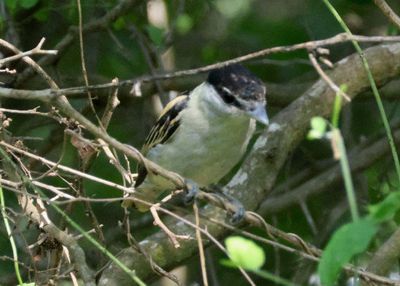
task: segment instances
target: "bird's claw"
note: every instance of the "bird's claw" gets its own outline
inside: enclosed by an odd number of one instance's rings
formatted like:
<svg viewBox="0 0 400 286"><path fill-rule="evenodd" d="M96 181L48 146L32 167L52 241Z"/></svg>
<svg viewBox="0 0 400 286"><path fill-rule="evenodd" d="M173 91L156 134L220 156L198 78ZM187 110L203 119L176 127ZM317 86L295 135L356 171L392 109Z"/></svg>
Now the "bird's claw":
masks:
<svg viewBox="0 0 400 286"><path fill-rule="evenodd" d="M183 201L185 205L189 205L193 203L196 198L199 191L199 187L198 184L193 181L189 179L185 179L186 191Z"/></svg>
<svg viewBox="0 0 400 286"><path fill-rule="evenodd" d="M229 221L231 224L236 225L243 221L245 214L246 211L242 203L235 199L235 201L229 201L234 205L235 209L231 214Z"/></svg>
<svg viewBox="0 0 400 286"><path fill-rule="evenodd" d="M230 216L229 221L231 224L236 225L243 221L246 211L246 210L242 203L238 200L232 196L225 192L220 192L215 194L219 195L222 199L223 200L229 202L229 206L225 206L225 209L229 212Z"/></svg>

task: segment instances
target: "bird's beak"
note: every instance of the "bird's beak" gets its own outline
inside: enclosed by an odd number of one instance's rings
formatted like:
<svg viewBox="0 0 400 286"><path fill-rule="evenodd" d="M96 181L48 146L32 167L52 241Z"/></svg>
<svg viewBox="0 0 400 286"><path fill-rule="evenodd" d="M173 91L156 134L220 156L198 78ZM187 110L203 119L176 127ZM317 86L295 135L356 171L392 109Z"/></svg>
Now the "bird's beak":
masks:
<svg viewBox="0 0 400 286"><path fill-rule="evenodd" d="M269 124L269 120L264 104L258 104L254 110L248 112L249 115L256 120L261 123L265 125L267 125Z"/></svg>

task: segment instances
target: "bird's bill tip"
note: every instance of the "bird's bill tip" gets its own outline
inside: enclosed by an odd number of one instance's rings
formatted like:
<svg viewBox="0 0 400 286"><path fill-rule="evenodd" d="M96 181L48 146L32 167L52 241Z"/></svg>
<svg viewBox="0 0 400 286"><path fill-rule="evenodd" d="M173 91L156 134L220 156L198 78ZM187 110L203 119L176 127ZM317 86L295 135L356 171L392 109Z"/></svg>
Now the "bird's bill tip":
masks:
<svg viewBox="0 0 400 286"><path fill-rule="evenodd" d="M249 115L256 120L261 123L265 125L268 125L269 123L269 119L267 113L265 109L265 106L260 104L259 106L258 106L253 110L249 112Z"/></svg>

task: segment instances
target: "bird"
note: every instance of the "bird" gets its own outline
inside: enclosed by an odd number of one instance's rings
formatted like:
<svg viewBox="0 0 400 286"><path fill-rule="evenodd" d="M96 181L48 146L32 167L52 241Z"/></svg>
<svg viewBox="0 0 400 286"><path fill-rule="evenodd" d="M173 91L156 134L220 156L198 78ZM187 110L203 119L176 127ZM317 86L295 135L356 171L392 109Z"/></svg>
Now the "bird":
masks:
<svg viewBox="0 0 400 286"><path fill-rule="evenodd" d="M178 173L197 187L204 187L215 185L236 166L246 152L250 140L254 133L257 121L266 126L269 122L266 110L266 88L262 81L241 64L231 64L210 71L206 80L195 88L187 95L179 95L167 104L146 138L141 153L148 159L168 170ZM156 203L162 194L175 190L174 184L162 177L147 170L144 166L138 164L138 175L134 187L133 196L151 203ZM141 212L147 211L151 206L135 201L136 208ZM123 206L127 207L132 204L132 200L123 200Z"/></svg>

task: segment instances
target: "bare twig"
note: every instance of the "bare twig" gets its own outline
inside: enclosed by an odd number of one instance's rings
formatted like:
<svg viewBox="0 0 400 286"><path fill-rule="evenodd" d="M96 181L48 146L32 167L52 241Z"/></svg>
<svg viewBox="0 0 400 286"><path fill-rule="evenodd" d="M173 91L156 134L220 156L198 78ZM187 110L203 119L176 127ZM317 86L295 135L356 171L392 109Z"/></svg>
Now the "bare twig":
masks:
<svg viewBox="0 0 400 286"><path fill-rule="evenodd" d="M54 193L57 197L53 199L59 198L58 197L70 199L76 199L73 196L68 194L61 191L60 192L60 188L55 187L51 185L46 184L36 181L32 181L32 184L40 188L42 188L50 191ZM18 189L21 187L22 183L14 182L4 179L0 178L0 183L5 185L6 186L12 187L16 189Z"/></svg>
<svg viewBox="0 0 400 286"><path fill-rule="evenodd" d="M290 153L304 137L304 133L309 127L310 118L317 115L323 116L330 113L335 96L334 92L329 87L322 79L317 82L298 99L285 109L278 113L274 118L268 129L262 133L253 146L253 151L248 156L237 173L232 179L225 189L242 202L247 209L254 210L273 186L279 171ZM398 75L400 64L400 44L377 46L366 50L365 55L371 62L372 70L378 82L384 82L384 80ZM343 82L349 86L347 93L352 98L370 85L365 76L365 72L358 56L354 55L339 62L328 74L335 82ZM163 249L169 253L177 251L176 255L170 255L157 260L162 266L175 264L191 256L190 250L193 253L197 251L197 243L190 241L185 242L184 251L180 252L164 242L165 236L160 239L159 234L146 237L143 243L151 254L153 247L157 246L157 250ZM150 273L143 268L144 264L143 260L131 259L133 254L130 249L122 250L121 258L129 266L135 268L141 268L143 277L147 277ZM100 280L100 285L106 285L105 282L112 280L122 284L125 279L117 272L115 267L110 267L104 271ZM202 211L205 216L223 220L225 215L208 204ZM181 233L185 232L194 233L194 230L175 223L166 224L174 233ZM214 236L220 236L225 234L224 230L204 221L204 227ZM304 250L304 244L294 236L285 236L284 239ZM307 244L307 253L311 252L317 254L321 252ZM283 238L280 233L269 229L274 236ZM382 277L373 276L374 281L383 281Z"/></svg>
<svg viewBox="0 0 400 286"><path fill-rule="evenodd" d="M95 285L91 270L87 265L85 259L85 255L75 239L68 233L59 229L49 218L45 206L41 200L34 200L30 197L26 195L21 195L19 198L19 202L25 213L31 220L47 233L66 246L71 253L73 257L75 269L79 271L82 279L84 280L87 285ZM25 181L22 173L4 150L0 148L1 157L3 158L3 165L7 171L8 175L16 181ZM28 193L25 189L24 193Z"/></svg>
<svg viewBox="0 0 400 286"><path fill-rule="evenodd" d="M374 0L375 4L379 7L385 16L395 25L400 29L400 18L387 3L385 0Z"/></svg>
<svg viewBox="0 0 400 286"><path fill-rule="evenodd" d="M103 16L99 18L97 18L83 26L82 31L84 33L90 33L109 28L109 24L116 20L119 17L125 14L130 12L132 7L137 4L141 4L141 1L133 0L122 0L110 10ZM62 56L75 40L78 34L78 29L71 27L68 32L58 43L54 48L58 52L57 56L45 56L37 62L41 66L46 66L51 64L55 62ZM32 76L34 73L32 69L28 68L28 69L21 73L17 79L16 86L18 86L23 83Z"/></svg>
<svg viewBox="0 0 400 286"><path fill-rule="evenodd" d="M33 59L28 56L23 56L25 57L20 58L26 63L46 81L49 85L51 89L59 89L58 86L52 78L45 72L41 66L36 63ZM13 45L6 41L0 38L0 45L10 50L16 54L17 55L21 54L22 52Z"/></svg>
<svg viewBox="0 0 400 286"><path fill-rule="evenodd" d="M316 262L320 261L320 257L312 254L280 243L276 241L265 238L255 234L235 227L213 218L208 217L205 219L212 221L212 222L222 226L227 229L241 234L250 238L283 250L289 253L293 253L298 255L308 260ZM376 283L379 285L389 285L398 286L397 281L380 276L373 273L356 267L352 265L346 265L342 268L351 275L356 275L360 276L364 281L368 281Z"/></svg>
<svg viewBox="0 0 400 286"><path fill-rule="evenodd" d="M311 62L315 69L321 77L329 86L335 93L340 95L346 100L349 102L351 101L350 97L343 91L340 88L340 87L335 84L332 80L324 71L311 51L310 53L309 51L309 58Z"/></svg>
<svg viewBox="0 0 400 286"><path fill-rule="evenodd" d="M77 1L78 17L79 21L78 30L79 39L80 51L81 67L85 85L87 88L89 85L89 80L87 71L86 66L83 38L83 23L82 14L81 1L79 0L75 0ZM89 105L92 112L96 118L100 126L102 126L102 123L98 116L93 103L91 92L88 90L87 92Z"/></svg>
<svg viewBox="0 0 400 286"><path fill-rule="evenodd" d="M119 81L118 86L132 86L140 82L150 82L156 80L163 80L180 77L191 76L217 68L222 66L245 61L275 53L290 52L302 49L311 50L319 47L335 45L341 43L356 40L359 42L369 43L390 42L400 42L400 36L385 37L381 36L375 36L371 37L365 36L350 35L343 33L330 38L314 41L310 41L289 46L282 46L265 49L260 51L219 63L198 68L151 76L144 76L133 80ZM71 95L80 95L87 92L87 90L93 91L111 88L115 88L116 83L110 83L88 86L74 87L63 89L51 88L53 89L33 90L23 90L0 88L0 97L6 97L20 99L27 99L49 101L61 95L67 96Z"/></svg>
<svg viewBox="0 0 400 286"><path fill-rule="evenodd" d="M292 189L291 191L283 194L278 194L269 197L261 204L259 212L264 215L276 213L293 205L297 204L302 200L306 200L311 196L319 193L325 190L329 186L336 182L338 182L342 179L340 169L337 165L335 165L314 176L309 180ZM389 147L386 138L382 138L364 148L354 148L349 154L350 162L352 162L350 167L352 172L358 172L363 170L382 158L385 154L389 152ZM393 133L394 137L396 143L400 142L400 131L396 129Z"/></svg>
<svg viewBox="0 0 400 286"><path fill-rule="evenodd" d="M59 228L52 224L52 223L48 217L46 208L40 199L34 202L30 196L24 195L19 196L19 203L24 210L25 214L29 217L41 228L47 233L63 244L73 254L74 266L76 270L80 272L81 277L87 285L94 285L94 281L92 273L86 262L85 255L83 251L75 240L71 239L66 233L62 232ZM32 67L53 89L58 89L58 87L54 80L34 61L30 57L26 56L21 58ZM5 166L6 164L11 173L9 176L17 181L26 181L23 174L20 174L18 167L10 160L6 152L0 148L3 158L6 159ZM21 52L16 47L9 43L0 39L0 44L11 50L17 54ZM63 103L69 105L68 100L62 95L58 100ZM133 279L135 279L136 275L132 275ZM29 192L25 191L26 194Z"/></svg>
<svg viewBox="0 0 400 286"><path fill-rule="evenodd" d="M44 36L40 41L37 46L30 50L29 51L17 53L16 55L0 59L0 67L6 63L9 62L18 60L24 57L40 54L39 55L47 54L48 55L55 55L57 54L57 50L43 50L42 47L45 41L45 40Z"/></svg>
<svg viewBox="0 0 400 286"><path fill-rule="evenodd" d="M154 225L156 225L160 227L171 241L175 248L179 248L180 246L179 239L189 240L192 237L189 235L178 235L173 232L163 223L158 214L158 211L160 208L161 203L156 203L158 204L155 204L150 207L150 211L154 219ZM171 195L166 196L162 201L164 203L171 199L173 195L169 194Z"/></svg>
<svg viewBox="0 0 400 286"><path fill-rule="evenodd" d="M206 265L206 261L204 253L204 249L200 229L200 225L199 212L196 201L195 203L194 201L193 208L193 209L195 217L195 222L197 227L196 230L196 236L198 245L200 261L200 267L201 265L203 284L204 286L208 286L208 282Z"/></svg>
<svg viewBox="0 0 400 286"><path fill-rule="evenodd" d="M109 97L103 114L101 119L102 125L105 129L107 129L111 120L113 114L115 109L121 103L118 99L118 88L119 82L118 78L114 78L111 83L115 85L114 90L111 91L111 95Z"/></svg>
<svg viewBox="0 0 400 286"><path fill-rule="evenodd" d="M133 189L125 187L107 180L91 175L74 169L60 164L58 164L44 158L18 148L3 141L0 141L0 145L1 145L13 151L24 155L28 157L39 161L46 165L50 166L69 173L101 184L126 192L132 193Z"/></svg>
<svg viewBox="0 0 400 286"><path fill-rule="evenodd" d="M346 33L336 34L334 37L321 40L310 41L288 46L281 46L265 49L239 57L198 68L169 73L153 76L146 76L135 79L132 83L139 81L144 82L152 80L161 80L179 77L189 76L210 71L211 70L232 64L251 60L257 58L263 57L273 53L291 52L304 49L309 50L313 50L321 47L334 45L345 42L354 41L367 43L382 42L400 42L400 36L390 37L373 36L373 37L354 35L349 35Z"/></svg>

